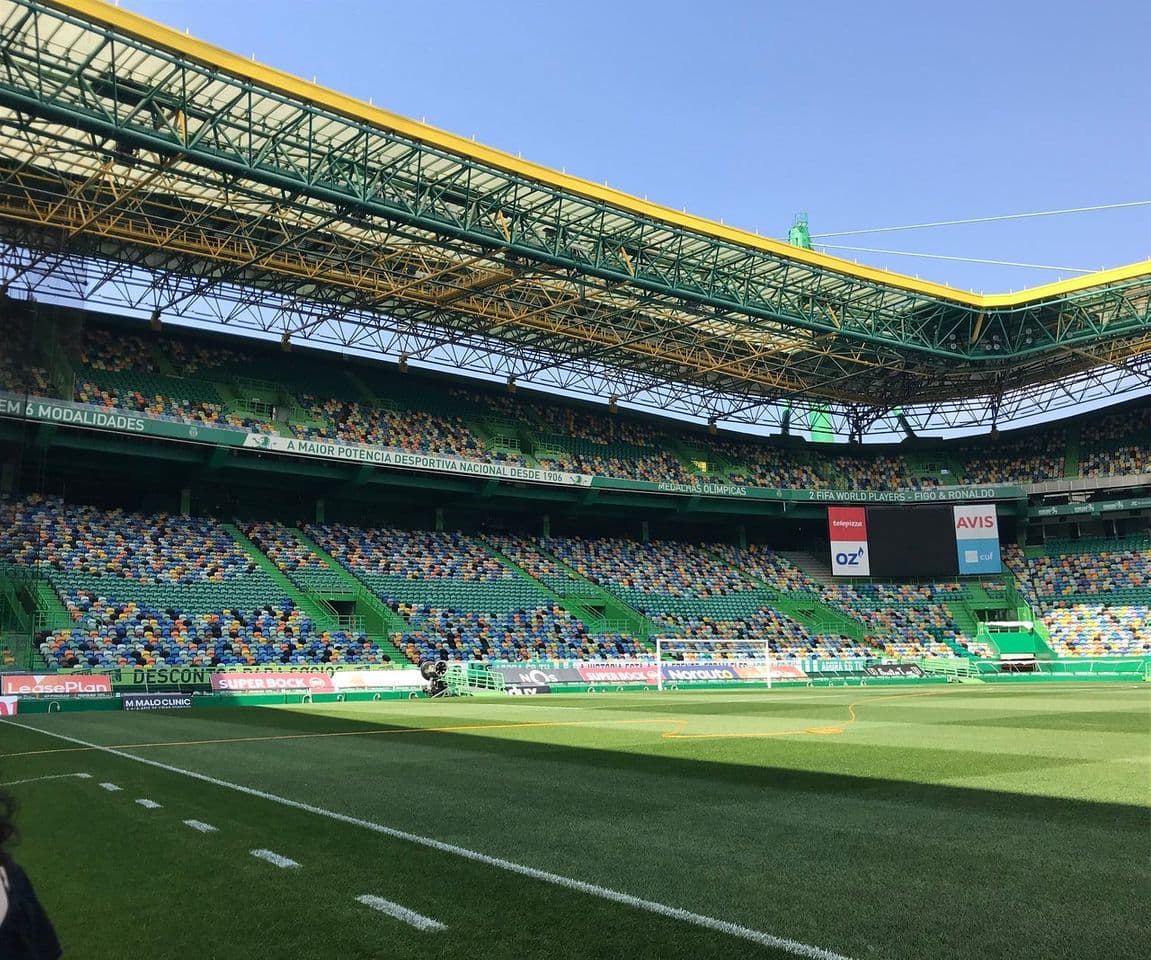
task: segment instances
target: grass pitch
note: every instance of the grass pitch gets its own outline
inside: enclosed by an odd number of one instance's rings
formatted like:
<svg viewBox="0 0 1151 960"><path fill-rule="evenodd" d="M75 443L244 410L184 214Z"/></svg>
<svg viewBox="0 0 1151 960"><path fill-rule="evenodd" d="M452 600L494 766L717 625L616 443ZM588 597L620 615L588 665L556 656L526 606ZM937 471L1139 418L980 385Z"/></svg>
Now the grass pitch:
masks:
<svg viewBox="0 0 1151 960"><path fill-rule="evenodd" d="M414 958L786 958L809 947L852 958L1133 958L1146 956L1151 775L1151 686L1109 683L648 694L405 702L162 713L98 713L37 716L0 726L0 779L21 803L22 844L14 851L36 881L71 958L233 958L269 957Z"/></svg>

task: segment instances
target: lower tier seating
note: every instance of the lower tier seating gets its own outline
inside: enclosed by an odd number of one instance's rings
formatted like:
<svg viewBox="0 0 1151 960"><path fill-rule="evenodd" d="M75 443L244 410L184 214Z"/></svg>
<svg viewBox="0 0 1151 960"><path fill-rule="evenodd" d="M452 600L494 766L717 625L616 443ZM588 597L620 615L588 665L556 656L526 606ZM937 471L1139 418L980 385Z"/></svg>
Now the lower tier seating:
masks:
<svg viewBox="0 0 1151 960"><path fill-rule="evenodd" d="M188 613L174 606L163 608L135 601L123 601L80 589L64 598L74 626L57 630L41 637L40 652L50 666L64 668L106 668L132 666L216 666L269 664L384 663L390 659L363 635L321 631L288 600L251 609L223 609L212 612Z"/></svg>
<svg viewBox="0 0 1151 960"><path fill-rule="evenodd" d="M392 639L414 663L426 659L475 660L482 661L505 660L616 659L648 655L649 651L634 639L618 634L591 635L582 622L558 605L554 605L490 614L416 604L389 599L388 606L403 618L409 627Z"/></svg>

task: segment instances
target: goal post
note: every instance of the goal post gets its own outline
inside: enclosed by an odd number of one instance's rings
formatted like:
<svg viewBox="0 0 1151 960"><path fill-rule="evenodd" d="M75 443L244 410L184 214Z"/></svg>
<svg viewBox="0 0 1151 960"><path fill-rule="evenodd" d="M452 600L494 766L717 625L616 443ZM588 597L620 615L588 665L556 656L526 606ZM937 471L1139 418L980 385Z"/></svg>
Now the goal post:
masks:
<svg viewBox="0 0 1151 960"><path fill-rule="evenodd" d="M665 688L664 667L668 665L682 666L686 672L699 668L699 681L705 681L716 678L707 676L707 667L711 667L715 672L750 668L747 681L765 680L767 689L772 689L772 670L773 658L769 640L734 640L718 638L689 639L672 636L655 637L656 687L660 692ZM683 682L692 682L688 676Z"/></svg>

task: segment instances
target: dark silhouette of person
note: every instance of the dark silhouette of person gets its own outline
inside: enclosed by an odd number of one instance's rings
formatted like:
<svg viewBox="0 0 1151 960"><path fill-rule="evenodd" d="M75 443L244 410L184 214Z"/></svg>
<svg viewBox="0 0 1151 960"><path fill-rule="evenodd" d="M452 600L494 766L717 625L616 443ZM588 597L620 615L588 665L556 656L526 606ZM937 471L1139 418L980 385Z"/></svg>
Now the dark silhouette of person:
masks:
<svg viewBox="0 0 1151 960"><path fill-rule="evenodd" d="M6 847L14 837L13 804L10 798L0 792L0 956L6 960L55 960L62 955L62 950L51 922L39 901L26 874L9 856Z"/></svg>

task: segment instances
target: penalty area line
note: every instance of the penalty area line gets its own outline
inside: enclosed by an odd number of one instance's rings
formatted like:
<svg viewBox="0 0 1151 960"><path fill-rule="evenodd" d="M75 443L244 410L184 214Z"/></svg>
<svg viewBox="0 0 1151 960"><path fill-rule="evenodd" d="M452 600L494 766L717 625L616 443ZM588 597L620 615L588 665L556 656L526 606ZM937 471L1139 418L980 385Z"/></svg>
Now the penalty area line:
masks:
<svg viewBox="0 0 1151 960"><path fill-rule="evenodd" d="M0 787L8 787L21 785L45 781L76 778L81 779L90 779L92 774L86 773L70 773L68 774L50 775L31 778L0 783Z"/></svg>
<svg viewBox="0 0 1151 960"><path fill-rule="evenodd" d="M342 823L535 880L670 919L676 920L811 960L852 960L845 955L734 923L546 871L403 830L370 821L165 763L132 755L121 750L9 720L2 720L4 724L76 744L141 764Z"/></svg>

